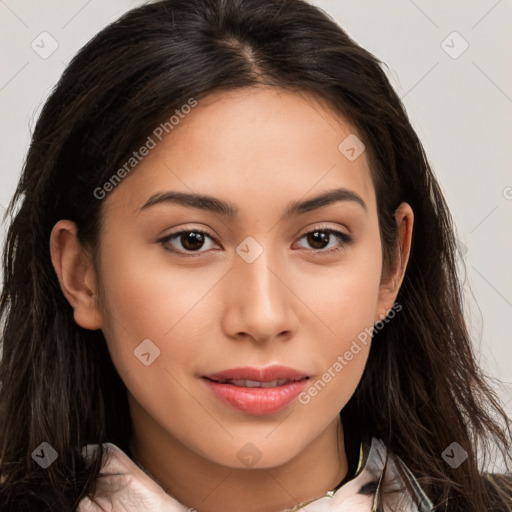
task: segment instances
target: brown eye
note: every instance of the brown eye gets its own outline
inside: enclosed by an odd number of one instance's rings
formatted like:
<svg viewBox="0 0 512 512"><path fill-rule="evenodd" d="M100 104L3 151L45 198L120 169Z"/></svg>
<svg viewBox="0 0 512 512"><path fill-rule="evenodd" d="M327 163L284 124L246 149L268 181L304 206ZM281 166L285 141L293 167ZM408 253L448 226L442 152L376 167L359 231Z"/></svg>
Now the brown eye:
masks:
<svg viewBox="0 0 512 512"><path fill-rule="evenodd" d="M306 235L308 242L312 248L317 249L323 249L329 242L332 235L328 233L320 231L314 231Z"/></svg>
<svg viewBox="0 0 512 512"><path fill-rule="evenodd" d="M194 251L200 249L204 244L205 238L203 233L191 231L192 232L185 232L180 235L180 241L182 245L185 249Z"/></svg>
<svg viewBox="0 0 512 512"><path fill-rule="evenodd" d="M308 248L323 254L330 254L330 253L342 250L347 246L353 242L353 238L344 232L329 228L324 228L322 229L316 229L305 234L300 238L306 240L308 247L301 247L308 249Z"/></svg>
<svg viewBox="0 0 512 512"><path fill-rule="evenodd" d="M214 244L213 238L206 232L199 230L191 230L189 229L174 233L158 241L167 249L172 252L185 255L189 255L186 253L196 253L201 254L208 251Z"/></svg>

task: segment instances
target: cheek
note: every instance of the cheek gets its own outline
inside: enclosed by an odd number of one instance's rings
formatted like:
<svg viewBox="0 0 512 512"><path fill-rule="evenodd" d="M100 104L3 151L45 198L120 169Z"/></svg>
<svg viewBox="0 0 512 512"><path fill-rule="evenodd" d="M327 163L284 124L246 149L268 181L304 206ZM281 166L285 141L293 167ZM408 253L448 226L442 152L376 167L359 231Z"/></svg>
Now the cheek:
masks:
<svg viewBox="0 0 512 512"><path fill-rule="evenodd" d="M226 268L217 265L189 268L172 265L163 253L156 256L153 246L145 253L135 244L128 244L121 237L105 240L101 276L104 319L104 332L114 362L124 373L138 367L140 361L134 357L138 346L145 340L151 340L160 352L160 362L167 359L170 368L198 356L198 344L210 338L214 320L223 317L222 303L229 308L231 291L239 287L239 281L225 274ZM351 250L340 264L328 266L302 261L283 266L280 273L286 282L293 284L293 290L299 300L290 297L291 305L299 319L297 337L300 341L298 348L312 355L318 366L329 364L346 351L352 342L362 332L373 325L378 297L380 270L380 245L365 243ZM167 352L172 352L173 358L167 358Z"/></svg>
<svg viewBox="0 0 512 512"><path fill-rule="evenodd" d="M317 342L313 345L308 346L310 357L318 371L298 398L299 402L307 412L306 417L326 423L340 412L352 396L360 381L367 361L370 348L377 296L375 283L372 278L365 283L358 279L344 281L344 285L330 286L329 300L325 300L317 307L323 322L326 326L323 337L311 333L309 337Z"/></svg>
<svg viewBox="0 0 512 512"><path fill-rule="evenodd" d="M346 264L329 270L323 269L321 275L310 277L309 284L310 292L306 295L306 288L302 293L307 297L307 304L321 322L316 321L317 329L309 331L308 338L318 342L309 347L309 352L317 367L321 369L305 391L299 401L309 409L312 415L324 415L327 409L330 414L337 414L350 398L359 383L367 361L378 302L381 267L380 247L376 246L370 251L367 246L364 250L354 252ZM307 277L303 275L304 283L308 283Z"/></svg>
<svg viewBox="0 0 512 512"><path fill-rule="evenodd" d="M176 430L184 435L193 423L195 429L202 428L204 432L196 432L190 442L202 435L207 437L216 426L215 422L208 422L200 403L192 399L189 389L192 370L197 366L197 360L211 334L211 326L207 320L216 314L214 309L218 303L212 293L220 276L196 268L193 280L191 271L165 265L145 264L143 255L133 259L125 250L123 257L111 251L112 263L104 262L102 283L106 321L103 330L113 363L128 391L149 416L170 431ZM197 418L204 418L198 425Z"/></svg>
<svg viewBox="0 0 512 512"><path fill-rule="evenodd" d="M372 243L357 248L347 255L346 259L336 266L319 268L312 273L310 268L306 268L295 282L302 283L299 292L315 315L321 320L326 334L331 333L327 338L327 346L333 349L343 349L345 343L356 336L366 328L373 326L378 305L381 268L380 245Z"/></svg>
<svg viewBox="0 0 512 512"><path fill-rule="evenodd" d="M181 372L180 365L197 357L198 344L207 337L206 328L207 309L213 307L210 295L220 276L200 269L194 269L193 280L190 270L169 265L163 257L158 263L145 261L144 252L132 253L129 246L120 251L121 242L105 244L103 253L109 256L102 261L101 286L104 324L103 330L113 361L121 376L134 372L139 374L147 362L155 360L150 366L160 366ZM140 356L149 352L150 356L144 356L142 362Z"/></svg>

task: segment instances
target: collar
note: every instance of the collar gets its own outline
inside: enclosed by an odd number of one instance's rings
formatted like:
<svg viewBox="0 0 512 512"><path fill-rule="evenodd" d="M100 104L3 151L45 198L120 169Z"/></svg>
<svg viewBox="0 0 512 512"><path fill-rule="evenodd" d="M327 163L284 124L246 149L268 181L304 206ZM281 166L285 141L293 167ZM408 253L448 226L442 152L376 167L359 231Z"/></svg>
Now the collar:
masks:
<svg viewBox="0 0 512 512"><path fill-rule="evenodd" d="M379 497L384 498L383 490L387 489L385 496L386 508L403 512L433 512L433 505L424 492L411 472L399 458L394 456L407 476L412 492L407 491L404 480L399 476L396 465L383 442L373 437L370 445L361 443L358 467L353 478L321 497L304 502L281 512L295 512L303 509L309 512L338 512L349 510L353 512L376 512ZM156 512L190 512L195 510L182 504L165 492L163 488L117 446L111 443L103 443L104 448L109 455L97 480L96 492L94 496L97 504L85 497L79 504L78 512L145 512L149 510ZM87 445L82 451L86 459L97 449L98 445Z"/></svg>

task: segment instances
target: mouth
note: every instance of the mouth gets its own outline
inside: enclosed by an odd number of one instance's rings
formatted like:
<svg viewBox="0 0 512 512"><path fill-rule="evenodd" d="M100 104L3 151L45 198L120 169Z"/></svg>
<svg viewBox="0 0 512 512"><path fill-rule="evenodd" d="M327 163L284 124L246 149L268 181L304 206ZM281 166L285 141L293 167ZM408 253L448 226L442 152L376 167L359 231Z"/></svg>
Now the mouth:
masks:
<svg viewBox="0 0 512 512"><path fill-rule="evenodd" d="M276 387L283 386L292 382L296 382L303 379L277 379L270 381L261 381L237 379L216 380L205 377L206 379L216 383L223 384L228 384L239 387L250 388L272 388ZM306 380L310 377L305 377Z"/></svg>
<svg viewBox="0 0 512 512"><path fill-rule="evenodd" d="M287 367L277 365L261 369L246 367L227 370L213 374L202 376L203 380L211 392L225 405L250 415L265 415L279 412L291 404L296 397L304 388L310 376Z"/></svg>
<svg viewBox="0 0 512 512"><path fill-rule="evenodd" d="M235 368L221 371L216 373L204 375L203 377L213 381L222 383L231 382L240 383L244 382L249 383L246 387L258 387L250 385L254 383L258 384L263 383L274 383L274 386L282 385L287 382L301 380L309 377L306 373L281 365L272 365L264 368L246 367ZM235 384L238 385L245 385L243 384Z"/></svg>

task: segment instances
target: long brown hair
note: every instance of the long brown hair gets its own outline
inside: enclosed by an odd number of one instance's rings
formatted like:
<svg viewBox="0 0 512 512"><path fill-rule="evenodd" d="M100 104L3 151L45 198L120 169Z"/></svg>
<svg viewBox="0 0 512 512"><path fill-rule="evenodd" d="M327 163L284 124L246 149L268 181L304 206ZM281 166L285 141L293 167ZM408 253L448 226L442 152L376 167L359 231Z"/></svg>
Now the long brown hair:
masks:
<svg viewBox="0 0 512 512"><path fill-rule="evenodd" d="M393 213L401 201L409 202L416 216L409 264L397 300L404 307L396 318L375 334L367 366L359 386L342 413L343 421L356 424L362 435L379 437L413 472L439 511L478 512L485 510L512 510L510 491L495 478L482 476L481 454L497 446L506 462L510 461L510 422L476 363L462 308L461 287L456 265L457 246L451 217L439 186L400 100L390 85L379 60L358 45L325 13L301 0L165 0L134 9L96 35L69 64L39 117L18 187L7 211L12 217L3 258L5 281L0 303L0 315L4 322L0 371L0 509L73 511L82 498L92 492L101 465L102 450L88 466L80 454L82 445L109 441L126 450L132 432L125 388L112 363L101 331L87 331L74 322L72 309L62 293L50 259L49 238L52 227L60 218L76 221L83 246L96 250L103 203L94 194L118 169L156 126L192 97L199 101L213 91L265 84L315 94L356 127L368 149L376 193L385 273L393 267L397 236ZM30 455L43 442L48 442L58 454L57 460L44 471ZM468 453L468 459L456 469L447 464L441 454L454 441Z"/></svg>

